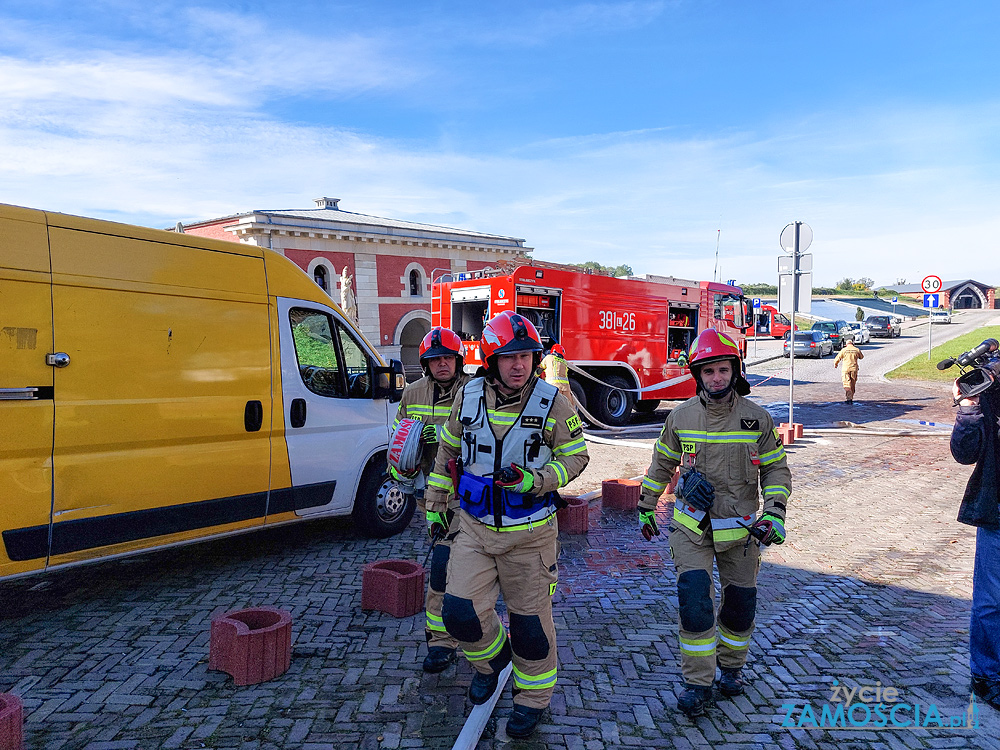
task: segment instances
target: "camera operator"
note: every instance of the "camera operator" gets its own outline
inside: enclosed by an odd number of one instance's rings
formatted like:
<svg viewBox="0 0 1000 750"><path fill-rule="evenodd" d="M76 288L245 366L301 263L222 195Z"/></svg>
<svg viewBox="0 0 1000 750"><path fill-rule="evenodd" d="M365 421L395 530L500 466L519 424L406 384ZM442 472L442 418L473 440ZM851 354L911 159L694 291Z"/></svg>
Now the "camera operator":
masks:
<svg viewBox="0 0 1000 750"><path fill-rule="evenodd" d="M1000 478L997 473L1000 462L1000 442L998 432L998 418L1000 414L1000 389L992 386L977 396L962 398L957 379L952 391L959 407L950 441L952 456L961 464L976 464L966 489L957 520L978 527L974 569L972 607L970 631L970 653L971 689L979 698L1000 711L1000 584Z"/></svg>

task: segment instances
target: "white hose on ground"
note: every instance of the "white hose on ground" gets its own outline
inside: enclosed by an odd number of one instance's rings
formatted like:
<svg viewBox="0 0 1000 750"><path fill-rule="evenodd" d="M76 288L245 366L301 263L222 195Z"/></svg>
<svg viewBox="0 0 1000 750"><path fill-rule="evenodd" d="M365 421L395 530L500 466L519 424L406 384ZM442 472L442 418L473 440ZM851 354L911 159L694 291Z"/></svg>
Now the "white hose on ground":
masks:
<svg viewBox="0 0 1000 750"><path fill-rule="evenodd" d="M473 707L454 745L452 750L473 750L478 744L481 736L503 691L512 671L512 663L510 663L500 672L497 687L490 699L484 703Z"/></svg>

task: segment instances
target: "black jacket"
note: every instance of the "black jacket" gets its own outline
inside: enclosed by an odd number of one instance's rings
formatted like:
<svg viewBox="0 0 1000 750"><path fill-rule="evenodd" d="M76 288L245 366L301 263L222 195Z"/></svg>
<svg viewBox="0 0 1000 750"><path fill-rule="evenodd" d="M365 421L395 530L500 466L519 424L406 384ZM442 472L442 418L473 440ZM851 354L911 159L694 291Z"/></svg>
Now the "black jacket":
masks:
<svg viewBox="0 0 1000 750"><path fill-rule="evenodd" d="M1000 529L1000 520L998 488L998 425L997 418L1000 414L1000 395L991 390L980 395L980 405L959 407L950 442L952 456L961 464L976 464L967 485L958 516L960 522L971 525Z"/></svg>

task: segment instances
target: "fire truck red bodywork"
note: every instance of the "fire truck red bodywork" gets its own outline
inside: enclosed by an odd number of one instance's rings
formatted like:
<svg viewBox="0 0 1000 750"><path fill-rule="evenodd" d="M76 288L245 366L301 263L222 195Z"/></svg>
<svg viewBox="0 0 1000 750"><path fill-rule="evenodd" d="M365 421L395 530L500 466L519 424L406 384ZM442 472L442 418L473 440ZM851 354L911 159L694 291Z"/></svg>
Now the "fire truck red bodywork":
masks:
<svg viewBox="0 0 1000 750"><path fill-rule="evenodd" d="M566 266L522 265L510 272L483 271L444 277L434 281L432 295L432 325L442 325L456 331L467 343L478 342L484 320L509 309L527 317L537 328L547 348L558 342L565 347L574 392L582 402L598 407L590 410L602 421L623 424L634 407L642 411L651 411L661 399L682 400L695 394L695 384L686 367L677 362L699 331L713 326L733 337L745 355L746 343L741 328L747 308L740 288L721 283L688 281L670 277L622 278L582 272ZM482 364L478 346L471 345L465 359L467 370ZM603 386L578 372L581 371L603 382ZM638 393L626 393L634 389L644 389Z"/></svg>

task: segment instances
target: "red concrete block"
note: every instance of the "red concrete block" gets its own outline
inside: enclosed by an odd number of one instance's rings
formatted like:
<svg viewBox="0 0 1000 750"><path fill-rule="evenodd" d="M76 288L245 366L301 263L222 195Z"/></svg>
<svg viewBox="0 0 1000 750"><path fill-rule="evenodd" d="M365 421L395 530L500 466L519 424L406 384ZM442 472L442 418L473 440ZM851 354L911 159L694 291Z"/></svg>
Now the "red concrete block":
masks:
<svg viewBox="0 0 1000 750"><path fill-rule="evenodd" d="M285 673L290 668L291 648L291 614L278 608L264 606L231 612L214 617L211 622L209 669L227 672L232 676L236 685L251 685L270 680Z"/></svg>
<svg viewBox="0 0 1000 750"><path fill-rule="evenodd" d="M426 570L420 565L410 560L384 560L365 565L363 569L362 584L362 609L382 611L395 617L406 617L416 614L424 609Z"/></svg>
<svg viewBox="0 0 1000 750"><path fill-rule="evenodd" d="M793 438L798 439L803 437L804 431L803 425L800 423L781 423L778 429L785 428L794 428Z"/></svg>
<svg viewBox="0 0 1000 750"><path fill-rule="evenodd" d="M794 443L795 437L795 430L794 426L790 427L782 425L778 427L778 435L783 445L790 445Z"/></svg>
<svg viewBox="0 0 1000 750"><path fill-rule="evenodd" d="M568 503L567 507L557 510L557 521L559 530L572 534L587 533L589 518L589 503L580 497L564 495L563 500Z"/></svg>
<svg viewBox="0 0 1000 750"><path fill-rule="evenodd" d="M23 750L23 703L19 697L11 693L0 693L0 750Z"/></svg>
<svg viewBox="0 0 1000 750"><path fill-rule="evenodd" d="M602 481L602 505L606 508L614 508L624 510L637 510L640 495L641 481L626 479L613 479Z"/></svg>

